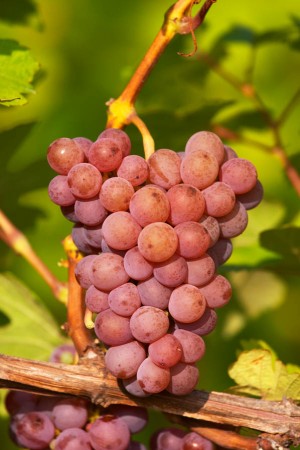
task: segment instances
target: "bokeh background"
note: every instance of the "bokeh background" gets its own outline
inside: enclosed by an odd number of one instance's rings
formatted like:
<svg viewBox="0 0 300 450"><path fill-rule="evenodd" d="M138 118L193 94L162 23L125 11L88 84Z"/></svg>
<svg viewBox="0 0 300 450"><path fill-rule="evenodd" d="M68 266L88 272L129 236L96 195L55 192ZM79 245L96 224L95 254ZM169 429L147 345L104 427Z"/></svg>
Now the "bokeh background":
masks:
<svg viewBox="0 0 300 450"><path fill-rule="evenodd" d="M234 383L227 375L228 366L235 361L241 341L252 339L264 340L272 347L282 361L300 365L300 334L299 330L300 308L300 233L299 198L287 177L279 158L262 147L273 144L272 132L262 117L259 105L244 95L238 87L238 81L254 86L269 113L277 119L300 88L300 0L280 2L253 0L218 0L208 14L204 23L196 32L198 51L191 59L180 56L176 52L189 52L194 48L191 36L177 36L164 53L138 97L136 109L150 129L157 147L181 151L190 135L199 130L215 130L218 126L238 133L238 139L224 139L239 155L253 161L265 190L264 200L257 209L249 212L249 225L243 235L234 239L234 253L221 271L232 282L234 294L230 304L219 312L218 328L206 338L207 352L200 364L199 389L226 390ZM34 83L35 94L29 95L27 104L20 107L0 107L0 205L7 216L25 234L40 257L61 280L66 280L66 271L57 264L64 256L61 241L71 230L71 224L63 218L58 208L48 200L47 186L54 174L48 166L45 158L48 145L57 138L83 136L94 140L104 128L106 121L106 102L120 94L162 24L164 13L172 3L166 0L151 2L129 1L63 0L0 0L0 38L16 40L30 49L41 67ZM0 256L1 272L13 274L12 284L24 283L30 291L23 295L10 291L12 309L0 313L0 351L18 356L47 359L52 346L62 339L57 335L44 346L26 338L27 323L25 302L23 314L14 302L23 302L25 297L36 296L41 304L46 306L45 319L37 312L38 325L35 340L44 340L46 323L52 319L57 331L65 319L65 308L53 298L49 288L23 259L15 255L4 243L0 242ZM299 170L300 101L295 101L280 129L282 144L293 165ZM126 129L132 140L134 153L143 154L141 137L132 125ZM0 434L6 450L15 448L6 438L7 418L2 404L1 411ZM149 432L162 423L162 418L153 413L150 429L141 437L146 443Z"/></svg>

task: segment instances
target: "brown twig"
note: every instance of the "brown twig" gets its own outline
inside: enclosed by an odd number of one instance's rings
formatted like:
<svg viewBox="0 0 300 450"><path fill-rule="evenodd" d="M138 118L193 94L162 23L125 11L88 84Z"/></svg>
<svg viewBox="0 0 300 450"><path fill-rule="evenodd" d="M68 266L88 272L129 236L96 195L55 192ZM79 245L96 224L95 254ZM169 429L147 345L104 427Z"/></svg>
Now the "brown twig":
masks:
<svg viewBox="0 0 300 450"><path fill-rule="evenodd" d="M267 433L287 433L296 438L300 436L300 408L287 400L280 402L273 402L216 392L194 391L190 394L179 398L169 394L163 393L144 398L131 397L123 392L120 388L115 378L98 365L98 358L90 359L84 358L79 365L66 365L35 361L0 355L0 386L2 387L36 392L42 394L61 394L85 397L89 399L94 403L104 406L115 404L141 405L150 408L158 409L163 412L197 420L237 427L241 426ZM204 426L201 422L200 426Z"/></svg>
<svg viewBox="0 0 300 450"><path fill-rule="evenodd" d="M67 287L65 283L59 281L34 251L28 240L20 230L16 228L3 212L0 209L0 238L19 255L23 257L39 274L51 289L55 297L62 302L66 304L67 294Z"/></svg>

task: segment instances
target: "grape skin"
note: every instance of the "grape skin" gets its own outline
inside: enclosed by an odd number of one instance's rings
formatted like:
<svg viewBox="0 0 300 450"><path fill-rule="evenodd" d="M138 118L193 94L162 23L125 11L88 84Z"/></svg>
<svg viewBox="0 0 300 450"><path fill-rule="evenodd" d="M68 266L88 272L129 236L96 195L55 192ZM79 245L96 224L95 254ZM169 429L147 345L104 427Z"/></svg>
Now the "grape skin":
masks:
<svg viewBox="0 0 300 450"><path fill-rule="evenodd" d="M106 412L120 418L125 421L129 429L132 434L139 433L143 429L144 429L148 422L149 418L147 409L143 407L116 404L112 404L107 408Z"/></svg>
<svg viewBox="0 0 300 450"><path fill-rule="evenodd" d="M195 187L199 189L204 189L213 183L216 179L218 175L219 169L219 165L217 160L214 155L206 151L202 150L195 150L184 157L181 164L181 176L184 183L190 184Z"/></svg>
<svg viewBox="0 0 300 450"><path fill-rule="evenodd" d="M154 277L150 277L150 278L140 282L137 285L138 290L140 295L141 301L144 306L152 306L163 310L167 308L172 291L172 289L168 287L163 285Z"/></svg>
<svg viewBox="0 0 300 450"><path fill-rule="evenodd" d="M187 330L182 329L178 329L173 332L173 334L180 343L181 344L182 352L180 361L186 363L194 363L199 360L204 356L206 347L205 346L205 342L201 336Z"/></svg>
<svg viewBox="0 0 300 450"><path fill-rule="evenodd" d="M124 266L125 270L130 277L137 281L141 280L145 280L151 276L153 272L153 265L146 260L142 255L139 250L137 246L135 246L127 251L124 257Z"/></svg>
<svg viewBox="0 0 300 450"><path fill-rule="evenodd" d="M213 279L206 285L199 288L206 300L207 304L210 308L215 308L222 307L229 302L232 294L232 290L231 286L229 282L226 278L221 275L215 275Z"/></svg>
<svg viewBox="0 0 300 450"><path fill-rule="evenodd" d="M175 185L179 184L181 180L180 170L181 160L177 153L172 150L166 149L158 149L152 154L148 160L149 172L149 178L150 182L162 187L168 189Z"/></svg>
<svg viewBox="0 0 300 450"><path fill-rule="evenodd" d="M75 270L75 275L78 282L82 288L87 289L93 284L91 278L91 276L92 264L96 257L96 255L87 255L77 263Z"/></svg>
<svg viewBox="0 0 300 450"><path fill-rule="evenodd" d="M213 258L206 253L199 258L188 260L186 261L188 270L186 279L184 283L193 285L199 287L206 284L213 278L215 271L215 264Z"/></svg>
<svg viewBox="0 0 300 450"><path fill-rule="evenodd" d="M57 428L60 430L64 430L70 428L83 428L86 423L88 419L88 405L86 401L80 398L74 398L70 399L63 399L57 402L52 411L52 419L55 426Z"/></svg>
<svg viewBox="0 0 300 450"><path fill-rule="evenodd" d="M90 163L97 168L100 172L108 172L116 170L120 165L122 161L123 155L121 149L114 139L107 138L101 137L96 140L92 145L89 150L88 157Z"/></svg>
<svg viewBox="0 0 300 450"><path fill-rule="evenodd" d="M70 428L61 432L54 442L54 450L74 450L78 449L83 450L92 450L88 433L83 430L79 428Z"/></svg>
<svg viewBox="0 0 300 450"><path fill-rule="evenodd" d="M170 369L166 368L158 367L148 356L141 364L137 372L137 380L140 385L142 389L151 394L162 392L168 385L170 380Z"/></svg>
<svg viewBox="0 0 300 450"><path fill-rule="evenodd" d="M225 263L230 257L232 253L233 248L231 240L223 238L224 239L219 239L215 245L209 249L208 248L207 252L213 259L215 263L216 267L217 267Z"/></svg>
<svg viewBox="0 0 300 450"><path fill-rule="evenodd" d="M154 363L160 367L165 368L169 368L173 366L178 363L181 359L182 355L182 348L180 343L176 336L169 334L165 334L164 336L150 344L148 348L148 353L150 358Z"/></svg>
<svg viewBox="0 0 300 450"><path fill-rule="evenodd" d="M241 158L233 158L226 162L221 166L219 175L219 179L230 186L236 195L248 193L252 188L253 189L256 183L257 179L257 172L255 166L249 161L245 159Z"/></svg>
<svg viewBox="0 0 300 450"><path fill-rule="evenodd" d="M144 348L141 343L137 341L133 341L125 344L110 347L105 354L105 364L108 370L115 376L121 379L127 379L132 377L136 374L138 369L140 365L146 357L146 353Z"/></svg>
<svg viewBox="0 0 300 450"><path fill-rule="evenodd" d="M205 215L203 215L199 221L204 227L208 232L210 237L210 243L209 247L211 247L216 244L220 236L220 227L217 219L213 217Z"/></svg>
<svg viewBox="0 0 300 450"><path fill-rule="evenodd" d="M93 261L91 268L91 280L93 285L100 290L109 291L129 281L129 277L124 268L123 257L119 255L110 253L103 253L99 255L96 255Z"/></svg>
<svg viewBox="0 0 300 450"><path fill-rule="evenodd" d="M135 284L131 283L126 283L114 289L109 293L108 298L108 302L111 310L120 315L125 317L129 317L141 306L141 302L138 290Z"/></svg>
<svg viewBox="0 0 300 450"><path fill-rule="evenodd" d="M106 309L98 314L95 320L95 332L98 338L104 343L111 346L116 346L125 344L134 340L131 330L130 326L130 322L129 318L118 315L109 309Z"/></svg>
<svg viewBox="0 0 300 450"><path fill-rule="evenodd" d="M75 214L77 218L80 222L86 226L96 226L102 224L108 214L106 210L103 206L98 197L96 197L86 200L76 200L74 207Z"/></svg>
<svg viewBox="0 0 300 450"><path fill-rule="evenodd" d="M201 191L195 187L191 185L187 184L179 184L174 186L169 189L166 195L169 201L170 205L170 213L167 220L171 225L175 226L182 222L193 221L197 222L202 217L205 207L205 202L204 197Z"/></svg>
<svg viewBox="0 0 300 450"><path fill-rule="evenodd" d="M108 299L108 293L98 290L95 286L91 285L87 290L85 296L85 303L87 308L91 311L95 313L99 313L109 308Z"/></svg>
<svg viewBox="0 0 300 450"><path fill-rule="evenodd" d="M124 211L119 211L109 215L104 221L102 225L102 233L105 240L108 245L117 250L127 250L132 248L136 246L138 239L140 233L142 229L141 227L129 213Z"/></svg>
<svg viewBox="0 0 300 450"><path fill-rule="evenodd" d="M102 183L102 176L100 172L91 164L87 163L81 163L72 167L68 173L67 178L70 189L74 196L83 199L87 199L91 198L95 196L99 193Z"/></svg>
<svg viewBox="0 0 300 450"><path fill-rule="evenodd" d="M178 238L176 233L173 228L169 225L165 223L161 222L156 222L148 225L142 230L138 238L138 246L139 250L144 257L146 259L152 262L162 262L168 260L172 256L173 256L177 248L178 242Z"/></svg>
<svg viewBox="0 0 300 450"><path fill-rule="evenodd" d="M164 191L157 186L147 185L136 191L132 197L130 201L129 208L131 214L138 223L143 227L151 223L158 222L165 222L169 215L170 209L170 205L167 197Z"/></svg>
<svg viewBox="0 0 300 450"><path fill-rule="evenodd" d="M48 194L52 202L62 207L70 206L74 204L76 199L70 189L67 181L67 177L62 175L56 175L50 182L48 186Z"/></svg>
<svg viewBox="0 0 300 450"><path fill-rule="evenodd" d="M94 450L102 450L106 449L121 450L126 450L129 444L130 440L130 433L127 424L120 418L114 416L106 415L105 416L101 416L92 423L88 431L89 436L92 446Z"/></svg>
<svg viewBox="0 0 300 450"><path fill-rule="evenodd" d="M59 138L50 144L47 151L47 157L48 163L52 169L56 172L61 175L67 175L70 169L77 164L84 162L85 156L84 152L79 144L75 141L69 138Z"/></svg>
<svg viewBox="0 0 300 450"><path fill-rule="evenodd" d="M245 208L241 203L237 201L233 209L229 214L218 219L219 224L222 238L231 238L235 237L239 235L246 229L248 222L248 217L247 212Z"/></svg>
<svg viewBox="0 0 300 450"><path fill-rule="evenodd" d="M217 315L214 309L207 307L206 308L202 316L196 321L192 323L182 323L178 321L175 322L175 329L183 329L194 333L201 336L206 335L212 332L216 326L217 322Z"/></svg>
<svg viewBox="0 0 300 450"><path fill-rule="evenodd" d="M166 334L169 327L169 320L165 312L158 308L150 306L142 306L133 313L130 319L130 329L134 338L143 343L149 343L153 342Z"/></svg>
<svg viewBox="0 0 300 450"><path fill-rule="evenodd" d="M186 433L184 430L175 428L163 428L154 433L151 438L150 446L151 450L182 450L182 439Z"/></svg>
<svg viewBox="0 0 300 450"><path fill-rule="evenodd" d="M182 257L175 254L169 259L161 263L155 264L153 272L154 276L159 282L165 286L170 287L176 287L182 284L185 280L187 276L188 272L188 268L186 260Z"/></svg>
<svg viewBox="0 0 300 450"><path fill-rule="evenodd" d="M214 446L211 441L208 440L199 435L199 434L195 432L191 432L186 434L183 438L182 443L182 449L180 450L214 450Z"/></svg>
<svg viewBox="0 0 300 450"><path fill-rule="evenodd" d="M166 389L170 393L176 395L185 395L191 393L196 386L198 382L199 376L198 368L194 364L178 363L170 369L170 381Z"/></svg>
<svg viewBox="0 0 300 450"><path fill-rule="evenodd" d="M55 429L53 423L45 413L41 412L32 411L22 414L20 413L13 416L10 425L10 430L11 436L16 444L21 447L26 447L32 450L43 450L48 446L54 437L55 433Z"/></svg>
<svg viewBox="0 0 300 450"><path fill-rule="evenodd" d="M207 250L210 245L210 236L208 232L205 227L201 224L197 222L190 222L181 223L175 226L174 231L176 232L178 239L178 244L177 253L183 257L189 259L193 259L201 257Z"/></svg>
<svg viewBox="0 0 300 450"><path fill-rule="evenodd" d="M117 171L117 176L125 179L130 182L133 187L138 186L142 184L146 181L148 177L149 171L148 165L144 158L140 156L136 155L130 155L123 158L123 159L121 164Z"/></svg>
<svg viewBox="0 0 300 450"><path fill-rule="evenodd" d="M212 132L206 131L199 131L191 136L187 142L185 148L185 153L188 154L196 150L205 150L213 154L217 160L220 165L221 165L224 159L224 146L219 136Z"/></svg>
<svg viewBox="0 0 300 450"><path fill-rule="evenodd" d="M185 284L175 289L174 289L170 297L169 306L169 311L173 318L177 321L184 323L192 323L198 320L203 314L205 310L206 304L205 297L197 287L187 284Z"/></svg>
<svg viewBox="0 0 300 450"><path fill-rule="evenodd" d="M111 212L123 211L127 211L129 207L130 200L134 194L134 189L132 185L126 180L122 178L117 177L113 177L106 180L103 184L100 193L100 198L101 202L106 209Z"/></svg>
<svg viewBox="0 0 300 450"><path fill-rule="evenodd" d="M108 128L101 132L101 133L98 138L109 138L117 143L120 148L122 152L123 157L125 157L129 155L131 150L131 142L129 137L123 130L114 128Z"/></svg>
<svg viewBox="0 0 300 450"><path fill-rule="evenodd" d="M222 182L215 182L210 186L202 191L205 199L206 207L205 213L210 216L217 217L221 217L226 215L230 213L234 207L235 203L235 195L233 191L230 186Z"/></svg>

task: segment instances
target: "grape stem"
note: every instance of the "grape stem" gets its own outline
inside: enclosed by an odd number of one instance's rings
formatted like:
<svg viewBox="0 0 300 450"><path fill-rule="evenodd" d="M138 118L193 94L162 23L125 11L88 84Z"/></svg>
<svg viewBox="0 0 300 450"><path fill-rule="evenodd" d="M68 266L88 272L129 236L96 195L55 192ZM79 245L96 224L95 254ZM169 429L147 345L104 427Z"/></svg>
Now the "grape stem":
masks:
<svg viewBox="0 0 300 450"><path fill-rule="evenodd" d="M206 0L204 4L198 13L194 18L188 17L193 5L199 2L194 0L178 0L166 13L163 25L128 83L121 94L117 99L112 99L107 102L108 109L107 114L108 118L106 127L121 128L131 123L137 127L142 135L145 151L146 160L154 152L155 148L153 139L148 129L138 116L134 107L137 97L152 70L167 46L176 34L184 34L191 33L195 44L195 40L193 30L201 24L211 6L217 0ZM189 56L193 53L185 55L182 56Z"/></svg>
<svg viewBox="0 0 300 450"><path fill-rule="evenodd" d="M0 212L0 238L19 255L23 257L39 274L51 289L55 297L65 305L67 300L67 287L65 283L59 281L46 265L43 262L35 252L28 240L22 232L14 226L1 209Z"/></svg>

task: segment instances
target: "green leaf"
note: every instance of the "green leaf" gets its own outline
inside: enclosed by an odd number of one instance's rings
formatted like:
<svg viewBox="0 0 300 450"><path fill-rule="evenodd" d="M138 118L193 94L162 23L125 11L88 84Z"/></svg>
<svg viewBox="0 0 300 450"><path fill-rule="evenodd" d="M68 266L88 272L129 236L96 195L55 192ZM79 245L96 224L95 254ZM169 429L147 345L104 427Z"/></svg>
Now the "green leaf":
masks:
<svg viewBox="0 0 300 450"><path fill-rule="evenodd" d="M300 400L300 367L294 366L285 366L279 359L275 358L273 350L268 349L259 348L241 352L236 362L228 370L229 376L238 384L230 390L238 394L246 394L261 397L267 400L280 401L283 397L290 398L294 400Z"/></svg>
<svg viewBox="0 0 300 450"><path fill-rule="evenodd" d="M0 105L9 106L24 105L27 101L26 95L34 92L32 84L35 75L39 69L39 64L33 57L30 51L13 40L0 40Z"/></svg>
<svg viewBox="0 0 300 450"><path fill-rule="evenodd" d="M64 340L60 334L56 323L48 311L32 292L12 274L0 274L0 352L5 354L39 360L47 360L52 352L53 348L63 343Z"/></svg>
<svg viewBox="0 0 300 450"><path fill-rule="evenodd" d="M37 8L33 0L10 0L8 1L4 0L0 0L1 11L0 14L0 20L3 21L14 24L26 24L31 16L36 13Z"/></svg>

